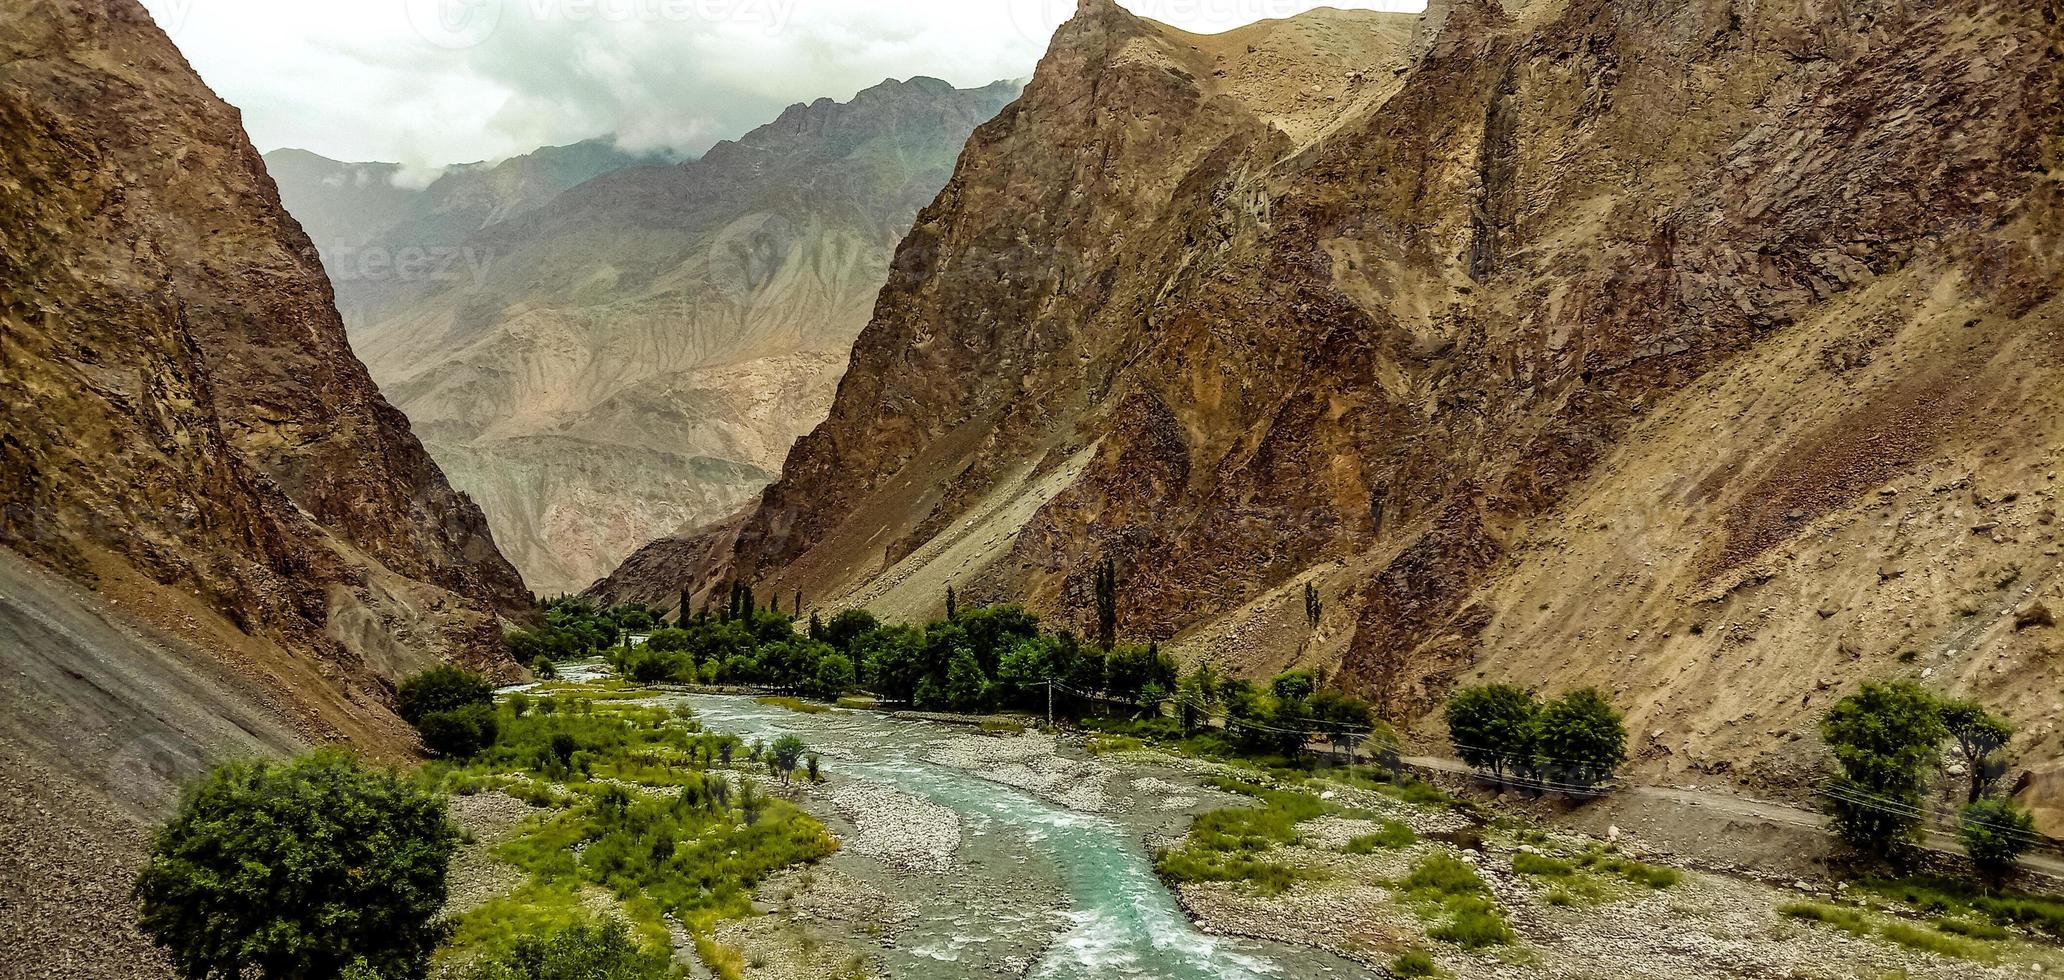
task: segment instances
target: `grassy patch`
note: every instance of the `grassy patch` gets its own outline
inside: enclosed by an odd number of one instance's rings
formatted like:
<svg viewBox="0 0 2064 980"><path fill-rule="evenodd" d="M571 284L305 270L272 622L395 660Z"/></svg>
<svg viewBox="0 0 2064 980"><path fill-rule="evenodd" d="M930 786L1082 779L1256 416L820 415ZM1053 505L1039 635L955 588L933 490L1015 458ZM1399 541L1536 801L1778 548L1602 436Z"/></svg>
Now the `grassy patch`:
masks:
<svg viewBox="0 0 2064 980"><path fill-rule="evenodd" d="M1136 751L1143 749L1146 743L1136 737L1121 735L1094 735L1089 740L1087 746L1092 755L1102 755Z"/></svg>
<svg viewBox="0 0 2064 980"><path fill-rule="evenodd" d="M1427 932L1430 938L1473 950L1513 944L1515 937L1490 894L1488 886L1470 864L1445 853L1439 853L1420 859L1399 886L1406 900L1424 916L1443 920Z"/></svg>
<svg viewBox="0 0 2064 980"><path fill-rule="evenodd" d="M1255 784L1217 777L1212 783L1222 790L1255 797L1262 805L1213 810L1197 818L1182 846L1161 852L1155 866L1163 877L1176 882L1242 882L1261 894L1280 894L1300 879L1316 879L1324 875L1316 870L1293 868L1266 860L1262 855L1277 847L1297 843L1296 824L1325 814L1329 808L1314 795L1295 791L1268 789Z"/></svg>
<svg viewBox="0 0 2064 980"><path fill-rule="evenodd" d="M833 708L826 704L804 700L800 698L787 696L763 696L755 699L758 704L780 707L793 712L815 715L830 712Z"/></svg>
<svg viewBox="0 0 2064 980"><path fill-rule="evenodd" d="M1518 874L1536 877L1570 877L1576 874L1576 868L1574 864L1563 860L1532 852L1521 851L1514 854L1512 861L1513 870Z"/></svg>
<svg viewBox="0 0 2064 980"><path fill-rule="evenodd" d="M1577 862L1579 867L1605 874L1616 875L1634 883L1658 890L1674 887L1683 881L1683 874L1677 869L1649 864L1621 855L1607 846L1597 845L1586 852Z"/></svg>
<svg viewBox="0 0 2064 980"><path fill-rule="evenodd" d="M589 887L611 893L631 920L642 946L671 950L664 918L671 913L696 933L710 968L720 976L739 975L715 944L701 941L720 919L753 915L751 891L777 870L824 858L837 844L817 821L730 766L746 764L747 753L736 738L706 732L690 711L639 703L619 689L561 688L549 695L502 706L498 743L467 763L427 766L423 778L464 793L499 788L547 808L529 820L494 853L530 876L515 892L459 918L447 949L452 955L501 954L521 935L547 935L589 917L578 896Z"/></svg>
<svg viewBox="0 0 2064 980"><path fill-rule="evenodd" d="M1348 841L1345 848L1346 853L1361 855L1372 854L1380 850L1396 850L1406 848L1417 842L1417 834L1407 825L1397 820L1385 821L1380 830L1368 834L1358 835Z"/></svg>
<svg viewBox="0 0 2064 980"><path fill-rule="evenodd" d="M1934 922L1935 928L1947 934L1985 941L1999 941L2011 938L2013 934L2007 929L1989 922L1981 922L1962 919L1944 919Z"/></svg>
<svg viewBox="0 0 2064 980"><path fill-rule="evenodd" d="M1905 879L1870 879L1857 883L1864 890L1930 915L1945 916L1956 915L1991 922L1998 926L2028 928L2058 939L2064 939L2064 899L2013 891L1985 892L1972 884L1939 878L1917 877Z"/></svg>
<svg viewBox="0 0 2064 980"><path fill-rule="evenodd" d="M1869 936L1873 931L1867 918L1858 910L1815 903L1800 902L1787 904L1778 909L1779 915L1789 919L1826 925L1857 936Z"/></svg>
<svg viewBox="0 0 2064 980"><path fill-rule="evenodd" d="M1996 958L1992 951L1971 941L1902 923L1886 925L1882 936L1887 940L1908 948L1950 958L1982 961Z"/></svg>
<svg viewBox="0 0 2064 980"><path fill-rule="evenodd" d="M1441 972L1434 958L1424 950L1412 949L1401 954L1392 962L1391 971L1398 976L1405 978L1429 978L1441 976Z"/></svg>
<svg viewBox="0 0 2064 980"><path fill-rule="evenodd" d="M1451 900L1448 904L1449 920L1428 931L1429 938L1454 944L1468 950L1475 950L1512 944L1516 938L1496 904L1487 898L1473 896Z"/></svg>
<svg viewBox="0 0 2064 980"><path fill-rule="evenodd" d="M1880 930L1861 909L1812 903L1792 903L1779 908L1779 914L1791 919L1822 924L1861 938L1879 937L1887 941L1913 950L1956 959L1990 962L1998 957L1995 951L1972 938L1944 933L1954 931L1950 922L1938 922L1934 930L1900 922L1887 923ZM1957 922L1953 925L1984 931L1983 925ZM2005 931L1999 930L1994 935L2004 939Z"/></svg>

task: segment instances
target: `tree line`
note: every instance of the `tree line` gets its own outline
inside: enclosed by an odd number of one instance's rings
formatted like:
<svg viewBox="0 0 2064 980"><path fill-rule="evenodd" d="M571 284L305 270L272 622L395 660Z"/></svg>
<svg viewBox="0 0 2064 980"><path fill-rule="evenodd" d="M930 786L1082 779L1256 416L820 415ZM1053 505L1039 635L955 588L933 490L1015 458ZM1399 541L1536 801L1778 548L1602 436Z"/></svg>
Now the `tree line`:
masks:
<svg viewBox="0 0 2064 980"><path fill-rule="evenodd" d="M1904 681L1864 684L1860 690L1836 703L1822 718L1819 729L1837 768L1820 792L1835 833L1865 854L1901 860L1926 830L1929 794L1948 757L1961 769L1962 783L1956 791L1964 800L1955 817L1955 832L1967 855L1983 874L1997 881L2011 873L2023 854L2041 842L2032 816L2000 793L2008 761L2005 751L2015 732L2014 724L1974 700L1944 698L1918 684Z"/></svg>

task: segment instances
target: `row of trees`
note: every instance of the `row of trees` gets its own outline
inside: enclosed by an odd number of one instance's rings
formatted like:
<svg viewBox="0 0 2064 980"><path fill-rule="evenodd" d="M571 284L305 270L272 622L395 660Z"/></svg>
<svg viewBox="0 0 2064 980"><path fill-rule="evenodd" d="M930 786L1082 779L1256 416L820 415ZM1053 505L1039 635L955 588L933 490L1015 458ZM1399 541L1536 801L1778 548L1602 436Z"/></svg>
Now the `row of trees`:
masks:
<svg viewBox="0 0 2064 980"><path fill-rule="evenodd" d="M1337 750L1352 750L1377 726L1368 704L1348 694L1328 688L1311 672L1291 671L1264 686L1220 676L1207 667L1186 675L1177 661L1154 644L1113 643L1109 650L1082 643L1071 631L1045 631L1037 617L1014 605L961 609L955 595L948 617L920 626L885 624L864 610L846 610L826 621L814 615L803 625L784 613L727 606L726 612L655 632L640 648L616 651L610 656L624 674L642 682L693 682L774 687L829 701L857 688L925 710L972 712L1008 709L1076 718L1101 705L1158 717L1168 706L1186 736L1224 717L1228 737L1245 751L1294 757L1315 737L1326 737Z"/></svg>
<svg viewBox="0 0 2064 980"><path fill-rule="evenodd" d="M1925 828L1930 790L1942 767L1947 743L1965 778L1958 794L1965 800L1955 820L1958 837L1972 861L1989 877L2003 877L2038 840L2031 815L1997 794L2007 768L2004 750L2014 735L2014 725L1973 700L1945 700L1913 682L1869 683L1831 708L1821 720L1821 733L1839 769L1821 793L1836 833L1864 853L1891 857L1917 840Z"/></svg>
<svg viewBox="0 0 2064 980"><path fill-rule="evenodd" d="M1497 683L1457 691L1449 700L1445 713L1452 744L1460 759L1502 784L1514 781L1529 785L1580 792L1590 791L1612 780L1626 760L1626 733L1623 716L1601 692L1587 688L1544 702L1534 691Z"/></svg>

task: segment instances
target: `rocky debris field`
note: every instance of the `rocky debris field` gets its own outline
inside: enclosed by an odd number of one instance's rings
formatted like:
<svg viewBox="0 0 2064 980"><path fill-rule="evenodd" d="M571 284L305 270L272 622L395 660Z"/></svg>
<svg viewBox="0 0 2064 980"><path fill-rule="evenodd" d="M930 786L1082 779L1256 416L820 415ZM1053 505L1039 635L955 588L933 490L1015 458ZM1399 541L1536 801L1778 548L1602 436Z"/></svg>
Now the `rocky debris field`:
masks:
<svg viewBox="0 0 2064 980"><path fill-rule="evenodd" d="M1835 896L1816 886L1791 887L1747 878L1692 872L1661 888L1581 867L1569 875L1528 875L1515 872L1514 859L1523 852L1569 860L1607 844L1583 837L1532 835L1525 844L1513 832L1484 830L1488 840L1477 840L1473 822L1450 809L1409 804L1345 788L1328 794L1351 805L1409 824L1422 839L1406 848L1347 854L1347 842L1379 827L1377 820L1331 815L1299 824L1297 844L1266 852L1267 861L1318 873L1271 897L1236 883L1207 882L1179 885L1181 903L1204 930L1221 934L1315 946L1382 969L1407 949L1427 950L1448 974L1478 980L1758 980L1781 977L1799 980L1995 980L2042 975L2064 969L2064 954L2050 946L2020 940L1964 945L1973 955L1958 958L1901 946L1884 938L1886 931L1906 926L1930 937L1944 936L1929 920L1905 921L1881 912L1865 912L1866 936L1785 916L1780 910L1793 903L1831 901ZM1428 937L1447 916L1403 894L1401 885L1419 861L1435 854L1455 855L1475 869L1515 935L1513 944L1472 951ZM1611 853L1648 854L1639 842L1623 838Z"/></svg>
<svg viewBox="0 0 2064 980"><path fill-rule="evenodd" d="M845 850L880 860L888 866L908 871L942 873L951 870L963 834L957 815L948 808L875 783L860 781L839 782L828 797L839 813L856 830L842 842Z"/></svg>
<svg viewBox="0 0 2064 980"><path fill-rule="evenodd" d="M458 915L479 907L495 897L512 891L523 882L524 872L493 857L494 849L511 838L521 823L538 810L529 804L499 791L452 797L449 806L451 818L469 838L453 859L449 873L446 911L448 915Z"/></svg>
<svg viewBox="0 0 2064 980"><path fill-rule="evenodd" d="M1084 813L1100 813L1133 803L1130 799L1112 799L1106 786L1115 773L1112 768L1093 759L1068 758L1060 753L1058 737L1048 733L1029 733L1005 737L971 734L949 737L935 748L927 759L937 764L965 770L995 782L1023 789L1047 801Z"/></svg>

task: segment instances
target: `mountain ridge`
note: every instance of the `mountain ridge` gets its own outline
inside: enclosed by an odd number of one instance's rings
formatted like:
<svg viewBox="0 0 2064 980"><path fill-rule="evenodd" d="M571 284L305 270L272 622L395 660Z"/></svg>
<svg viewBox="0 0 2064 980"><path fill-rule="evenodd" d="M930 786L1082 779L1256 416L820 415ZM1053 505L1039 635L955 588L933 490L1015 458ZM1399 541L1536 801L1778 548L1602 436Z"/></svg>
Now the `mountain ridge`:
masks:
<svg viewBox="0 0 2064 980"><path fill-rule="evenodd" d="M1423 720L1451 685L1481 679L1604 688L1630 710L1644 770L1664 779L1747 779L1778 792L1803 787L1821 762L1800 743L1827 691L1864 677L1913 675L2041 719L2048 634L1995 625L1969 643L1938 642L1959 608L2054 595L2054 459L2056 294L2064 276L2040 245L2056 222L2058 89L2018 81L2055 75L2057 7L1954 3L1939 9L1575 0L1566 3L1442 5L1379 44L1239 92L1225 87L1271 61L1267 40L1221 51L1097 1L1063 28L1021 102L975 135L955 177L908 238L827 422L801 442L759 504L735 522L650 548L594 594L662 602L741 581L905 619L935 614L950 583L966 601L1016 601L1086 628L1094 568L1111 557L1128 583L1124 631L1229 669L1261 675L1292 665L1330 667L1402 723ZM1929 570L1933 595L1838 558L1846 553ZM2055 759L2060 732L2045 723L2029 734L2031 759ZM1301 626L1305 583L1330 598L1318 629ZM1000 253L1016 263L1000 285L968 274ZM1267 84L1314 100L1271 105ZM1895 533L1870 536L1889 500ZM1267 28L1288 47L1296 18Z"/></svg>
<svg viewBox="0 0 2064 980"><path fill-rule="evenodd" d="M920 206L943 185L967 133L1017 95L1009 82L962 90L923 76L871 86L846 102L798 103L756 130L680 164L624 166L565 189L537 206L439 242L463 267L396 292L385 305L346 310L354 345L456 482L484 504L499 539L540 592L576 591L610 570L641 543L729 512L772 478L793 439L828 407L846 353L886 273L890 251Z"/></svg>

